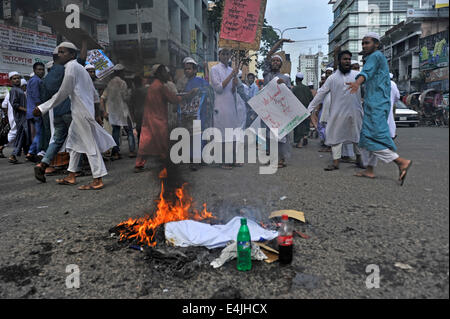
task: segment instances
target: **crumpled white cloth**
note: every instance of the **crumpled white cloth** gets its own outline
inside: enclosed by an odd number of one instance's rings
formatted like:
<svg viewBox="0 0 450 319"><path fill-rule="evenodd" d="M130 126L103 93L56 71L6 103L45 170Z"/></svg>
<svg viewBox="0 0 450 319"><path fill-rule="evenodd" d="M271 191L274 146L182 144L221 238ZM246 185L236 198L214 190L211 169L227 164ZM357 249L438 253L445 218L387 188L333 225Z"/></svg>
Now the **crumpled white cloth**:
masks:
<svg viewBox="0 0 450 319"><path fill-rule="evenodd" d="M211 262L210 265L214 268L218 268L220 267L227 262L235 258L237 258L237 243L233 242L224 249L221 253L220 257L219 257ZM260 261L268 258L261 250L259 246L255 244L251 244L251 256L252 260L260 260Z"/></svg>
<svg viewBox="0 0 450 319"><path fill-rule="evenodd" d="M236 241L240 226L241 217L235 217L224 225L212 225L195 221L189 220L180 221L167 223L165 226L165 239L176 246L182 247L197 246L203 246L209 249L226 246L229 241ZM247 223L251 237L251 241L261 241L272 240L278 236L278 232L264 229L255 222L251 220L247 219Z"/></svg>

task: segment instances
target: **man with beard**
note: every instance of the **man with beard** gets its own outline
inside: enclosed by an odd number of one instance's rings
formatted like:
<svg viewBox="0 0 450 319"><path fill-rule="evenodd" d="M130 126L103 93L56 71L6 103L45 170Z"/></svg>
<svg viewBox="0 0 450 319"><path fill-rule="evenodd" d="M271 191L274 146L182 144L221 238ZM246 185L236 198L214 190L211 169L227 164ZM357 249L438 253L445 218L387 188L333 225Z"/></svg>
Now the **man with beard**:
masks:
<svg viewBox="0 0 450 319"><path fill-rule="evenodd" d="M395 162L399 169L399 179L400 185L403 185L409 169L412 165L412 161L400 157L396 152L397 148L391 136L388 123L389 114L391 109L391 85L387 60L380 50L380 36L375 33L369 33L363 39L363 53L365 57L365 63L361 73L356 76L356 82L348 82L349 87L349 91L353 94L360 92L360 86L365 83L364 111L364 116L359 146L364 150L364 163L367 169L355 175L359 177L375 178L374 168L378 159L388 163Z"/></svg>
<svg viewBox="0 0 450 319"><path fill-rule="evenodd" d="M264 85L266 85L272 81L276 77L278 77L278 85L283 83L290 89L292 88L291 79L287 76L281 73L281 69L283 64L283 59L280 54L276 54L276 51L285 43L293 43L294 41L287 39L282 39L277 42L269 52L267 58L263 67ZM288 134L287 136L280 140L278 144L278 168L282 168L286 167L286 161L290 154L291 147L289 139L290 139ZM265 123L262 123L262 127L266 128L266 145L268 153L270 152L270 130Z"/></svg>
<svg viewBox="0 0 450 319"><path fill-rule="evenodd" d="M351 52L347 51L343 51L338 54L339 65L339 69L330 76L319 90L316 96L309 106L309 110L313 111L325 97L329 92L331 99L329 114L327 121L325 144L332 147L332 151L333 163L324 169L327 171L331 171L339 169L340 160L342 156L342 147L344 143L353 143L355 146L359 141L363 115L361 103L361 94L360 90L355 94L350 94L346 89L346 83L355 78L359 74L355 71L351 70ZM360 161L359 151L357 151L357 161Z"/></svg>

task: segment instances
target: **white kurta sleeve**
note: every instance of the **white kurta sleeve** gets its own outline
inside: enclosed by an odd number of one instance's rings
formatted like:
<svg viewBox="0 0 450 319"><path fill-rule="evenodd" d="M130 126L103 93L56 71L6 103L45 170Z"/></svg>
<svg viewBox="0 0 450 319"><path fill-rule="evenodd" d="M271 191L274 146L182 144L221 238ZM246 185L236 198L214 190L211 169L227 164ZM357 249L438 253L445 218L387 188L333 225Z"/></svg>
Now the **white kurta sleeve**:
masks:
<svg viewBox="0 0 450 319"><path fill-rule="evenodd" d="M3 102L2 103L1 107L4 109L8 109L9 97L9 92L8 92L5 97Z"/></svg>
<svg viewBox="0 0 450 319"><path fill-rule="evenodd" d="M211 71L210 75L211 81L211 85L216 93L218 94L222 94L224 90L223 85L223 81L220 76L220 72L219 72L218 68L212 68Z"/></svg>
<svg viewBox="0 0 450 319"><path fill-rule="evenodd" d="M42 113L44 114L48 113L50 109L60 104L68 98L74 90L75 86L75 76L72 74L70 64L66 69L63 81L60 88L56 94L48 101L38 106Z"/></svg>
<svg viewBox="0 0 450 319"><path fill-rule="evenodd" d="M330 87L331 78L329 78L319 90L318 90L316 95L311 103L309 104L308 109L308 110L311 114L319 104L323 103L324 100L326 96L330 91L331 90Z"/></svg>

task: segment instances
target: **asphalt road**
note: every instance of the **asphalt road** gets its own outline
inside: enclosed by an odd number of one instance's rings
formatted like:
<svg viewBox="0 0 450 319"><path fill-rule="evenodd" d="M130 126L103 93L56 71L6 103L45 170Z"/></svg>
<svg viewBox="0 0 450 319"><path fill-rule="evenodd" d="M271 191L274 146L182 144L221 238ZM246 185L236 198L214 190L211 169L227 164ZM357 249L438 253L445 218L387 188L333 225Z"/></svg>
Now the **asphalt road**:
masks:
<svg viewBox="0 0 450 319"><path fill-rule="evenodd" d="M449 298L449 128L400 128L398 142L400 156L415 160L404 187L397 185L398 172L395 165L380 164L377 170L378 178L371 180L354 177L355 167L344 163L339 171L327 172L323 170L330 160L328 153L318 153L318 140L312 140L306 149L294 150L288 167L273 175L258 175L258 165L249 165L229 171L210 166L193 173L186 167L180 168L180 173L189 186L192 196L200 203L206 202L219 221L225 221L243 211L258 219L266 219L270 212L281 209L293 209L305 212L307 224L295 223L295 228L309 235L309 239L295 238L294 262L290 265L282 267L277 263L254 262L252 272L241 273L236 270L236 262L232 261L215 270L208 264L221 250L166 248L168 252L182 251L190 258L181 271L173 268L174 261L163 261L132 249L110 236L109 229L126 219L153 212L155 199L160 191L157 164L142 174L133 174L133 160L128 158L108 164L109 176L105 178L106 187L103 191L82 192L73 187L56 185L53 177L44 185L34 180L32 164L11 165L4 159L0 160L0 298L209 298L213 297L272 298ZM79 289L66 287L68 265L76 265L80 272L80 285ZM376 283L373 269L379 269L379 288L368 289L366 282ZM412 269L400 269L395 263L407 264ZM82 177L79 182L88 182L91 177Z"/></svg>

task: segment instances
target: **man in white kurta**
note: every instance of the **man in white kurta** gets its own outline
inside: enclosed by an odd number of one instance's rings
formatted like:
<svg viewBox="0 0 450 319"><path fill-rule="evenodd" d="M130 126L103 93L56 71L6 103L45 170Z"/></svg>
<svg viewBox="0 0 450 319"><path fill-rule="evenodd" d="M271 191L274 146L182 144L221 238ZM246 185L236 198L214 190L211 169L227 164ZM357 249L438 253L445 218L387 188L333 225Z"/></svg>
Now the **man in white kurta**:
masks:
<svg viewBox="0 0 450 319"><path fill-rule="evenodd" d="M353 95L348 92L346 83L353 81L359 72L351 70L351 52L344 51L339 54L339 69L328 78L324 84L318 91L314 99L310 104L308 110L313 111L319 105L324 98L326 94L330 93L331 101L330 110L327 122L325 144L332 147L333 160L333 164L324 169L328 171L338 169L342 153L342 147L344 143L353 143L355 146L359 143L363 117L363 110L361 100L361 91ZM360 155L356 146L357 152L357 161L360 161Z"/></svg>
<svg viewBox="0 0 450 319"><path fill-rule="evenodd" d="M389 127L390 133L392 138L395 138L397 134L396 135L396 131L397 127L396 126L394 113L395 111L395 105L400 99L400 93L396 84L393 80L393 75L391 72L390 76L391 80L391 108L388 120Z"/></svg>
<svg viewBox="0 0 450 319"><path fill-rule="evenodd" d="M102 156L103 152L116 145L113 139L95 120L95 110L94 103L98 102L99 98L88 72L75 60L76 56L76 47L70 43L64 42L59 47L59 58L65 66L65 75L61 86L58 92L48 101L38 106L33 113L38 114L44 114L54 107L58 105L70 96L71 102L72 121L70 126L66 143L66 147L69 151L70 157L69 170L69 176L58 182L67 186L76 184L76 179L75 175L78 170L78 165L82 154L86 154L90 165L94 180L95 181L78 189L83 190L100 189L104 187L102 178L108 174Z"/></svg>
<svg viewBox="0 0 450 319"><path fill-rule="evenodd" d="M225 142L223 146L226 144L235 142L234 137L229 136L228 139L225 133L225 129L230 128L234 129L242 126L242 122L239 117L236 93L233 86L233 80L238 74L238 68L234 69L228 66L229 61L232 53L227 49L219 49L219 57L220 63L213 67L210 72L210 83L215 93L214 116L214 127L220 130L222 134L222 140ZM223 165L223 168L228 169L232 167L231 165Z"/></svg>
<svg viewBox="0 0 450 319"><path fill-rule="evenodd" d="M120 159L120 152L121 128L123 127L127 134L130 154L131 157L135 157L135 143L129 109L127 102L129 98L127 83L123 80L124 74L124 68L121 64L117 64L114 68L114 77L111 79L102 95L102 103L104 104L105 110L108 115L108 120L112 127L112 135L117 145L112 151L112 155L113 159Z"/></svg>

